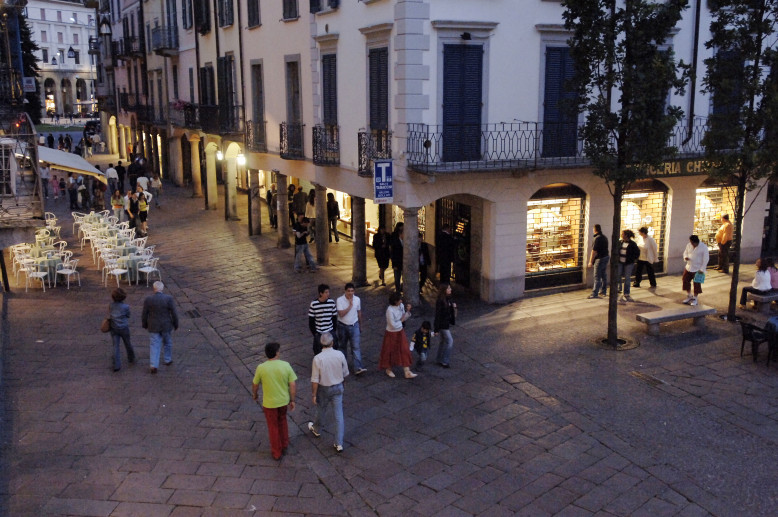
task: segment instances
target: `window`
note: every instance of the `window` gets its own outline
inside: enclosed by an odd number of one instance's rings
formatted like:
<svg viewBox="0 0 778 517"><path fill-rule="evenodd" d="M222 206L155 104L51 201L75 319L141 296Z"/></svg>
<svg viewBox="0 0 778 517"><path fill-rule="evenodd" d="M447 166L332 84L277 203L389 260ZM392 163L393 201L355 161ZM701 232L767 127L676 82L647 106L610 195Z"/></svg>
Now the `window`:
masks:
<svg viewBox="0 0 778 517"><path fill-rule="evenodd" d="M388 114L389 110L388 103L389 98L388 83L388 48L384 47L369 50L369 106L370 129L375 130L388 130Z"/></svg>
<svg viewBox="0 0 778 517"><path fill-rule="evenodd" d="M79 35L76 33L74 33L73 36L73 44L79 44Z"/></svg>
<svg viewBox="0 0 778 517"><path fill-rule="evenodd" d="M78 13L74 12L72 14L72 23L78 23Z"/></svg>
<svg viewBox="0 0 778 517"><path fill-rule="evenodd" d="M49 61L48 53L48 49L42 49L42 60L44 63L48 63Z"/></svg>
<svg viewBox="0 0 778 517"><path fill-rule="evenodd" d="M62 32L58 32L57 35L57 39L58 43L64 43L64 36Z"/></svg>
<svg viewBox="0 0 778 517"><path fill-rule="evenodd" d="M191 29L193 24L193 11L192 0L183 0L182 11L182 24L184 29Z"/></svg>
<svg viewBox="0 0 778 517"><path fill-rule="evenodd" d="M200 104L208 106L209 105L216 105L215 92L215 79L214 70L211 64L200 68L200 85L199 89L200 93Z"/></svg>
<svg viewBox="0 0 778 517"><path fill-rule="evenodd" d="M264 120L264 90L262 68L262 64L256 64L251 66L252 77L253 95L254 102L253 105L253 121L256 123L262 123Z"/></svg>
<svg viewBox="0 0 778 517"><path fill-rule="evenodd" d="M328 54L322 56L322 93L323 123L326 125L336 126L338 121L337 110L337 79L336 54Z"/></svg>
<svg viewBox="0 0 778 517"><path fill-rule="evenodd" d="M248 27L256 27L261 25L260 8L260 0L247 0L248 16Z"/></svg>
<svg viewBox="0 0 778 517"><path fill-rule="evenodd" d="M80 51L74 51L74 62L76 65L80 65Z"/></svg>
<svg viewBox="0 0 778 517"><path fill-rule="evenodd" d="M174 99L179 99L179 89L178 74L178 70L177 65L173 65L171 71L172 75L173 91L173 95Z"/></svg>
<svg viewBox="0 0 778 517"><path fill-rule="evenodd" d="M57 11L57 20L58 22L62 22L62 13L61 11Z"/></svg>
<svg viewBox="0 0 778 517"><path fill-rule="evenodd" d="M286 66L287 104L287 122L293 124L300 124L302 121L301 94L300 88L299 65L298 61L287 61Z"/></svg>
<svg viewBox="0 0 778 517"><path fill-rule="evenodd" d="M479 160L481 156L481 126L483 49L482 45L446 44L444 48L443 91L443 161L458 161Z"/></svg>
<svg viewBox="0 0 778 517"><path fill-rule="evenodd" d="M742 126L741 109L743 102L743 78L745 66L745 61L739 52L735 50L719 50L713 60L717 70L716 88L712 90L711 109L709 120L710 128L706 136L707 145L715 149L732 149L738 147L742 134Z"/></svg>
<svg viewBox="0 0 778 517"><path fill-rule="evenodd" d="M283 0L283 19L286 20L297 19L299 16L298 9L297 0Z"/></svg>
<svg viewBox="0 0 778 517"><path fill-rule="evenodd" d="M191 66L188 70L189 80L189 98L190 102L194 103L195 101L194 86L194 71L192 67Z"/></svg>
<svg viewBox="0 0 778 517"><path fill-rule="evenodd" d="M218 95L219 101L219 105L223 107L227 106L230 107L237 105L236 74L234 55L227 55L222 57L218 58L217 63Z"/></svg>
<svg viewBox="0 0 778 517"><path fill-rule="evenodd" d="M43 21L47 20L46 19L46 13L45 9L41 8L40 11L40 19Z"/></svg>
<svg viewBox="0 0 778 517"><path fill-rule="evenodd" d="M218 18L219 26L222 27L230 26L234 23L233 6L233 0L218 0Z"/></svg>
<svg viewBox="0 0 778 517"><path fill-rule="evenodd" d="M575 156L577 152L577 115L571 111L570 105L576 96L575 91L570 88L569 81L574 77L574 65L568 47L556 47L548 46L546 50L544 104L543 127L542 139L543 143L542 153L543 157L560 157Z"/></svg>
<svg viewBox="0 0 778 517"><path fill-rule="evenodd" d="M46 42L48 42L47 33L47 31L41 31L41 41L45 43Z"/></svg>
<svg viewBox="0 0 778 517"><path fill-rule="evenodd" d="M211 30L210 11L210 0L194 0L194 18L196 29L200 34L206 34Z"/></svg>

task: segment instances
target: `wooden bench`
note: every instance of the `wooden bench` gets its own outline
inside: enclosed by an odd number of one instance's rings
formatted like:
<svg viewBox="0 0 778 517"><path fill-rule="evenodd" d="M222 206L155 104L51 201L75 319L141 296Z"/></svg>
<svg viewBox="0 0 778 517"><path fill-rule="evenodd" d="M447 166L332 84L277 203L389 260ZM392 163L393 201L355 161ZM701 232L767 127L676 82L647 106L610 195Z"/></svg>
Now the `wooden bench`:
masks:
<svg viewBox="0 0 778 517"><path fill-rule="evenodd" d="M754 301L756 303L757 309L760 312L766 314L770 312L770 305L772 301L778 301L778 292L763 295L749 292L747 294L747 298Z"/></svg>
<svg viewBox="0 0 778 517"><path fill-rule="evenodd" d="M646 313L636 315L637 321L647 324L649 335L659 335L659 325L663 323L688 319L693 319L696 326L705 326L705 317L708 315L716 314L716 309L702 305L698 306L684 306L682 307L667 309Z"/></svg>

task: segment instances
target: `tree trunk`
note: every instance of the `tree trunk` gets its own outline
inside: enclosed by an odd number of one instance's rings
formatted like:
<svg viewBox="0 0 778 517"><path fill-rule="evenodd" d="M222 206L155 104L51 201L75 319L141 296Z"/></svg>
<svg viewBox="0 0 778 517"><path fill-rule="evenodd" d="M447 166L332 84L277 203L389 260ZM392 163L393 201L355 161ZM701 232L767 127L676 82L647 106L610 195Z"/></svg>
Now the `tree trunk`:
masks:
<svg viewBox="0 0 778 517"><path fill-rule="evenodd" d="M727 320L731 322L736 322L736 313L739 275L740 257L740 251L742 239L742 233L746 188L747 173L742 171L738 176L735 212L735 222L733 248L734 248L734 259L732 265L732 271L727 316Z"/></svg>
<svg viewBox="0 0 778 517"><path fill-rule="evenodd" d="M621 181L614 181L613 192L613 212L610 261L610 280L608 318L608 332L607 337L608 345L613 347L614 349L618 347L618 282L619 244L621 220L621 206L624 190Z"/></svg>

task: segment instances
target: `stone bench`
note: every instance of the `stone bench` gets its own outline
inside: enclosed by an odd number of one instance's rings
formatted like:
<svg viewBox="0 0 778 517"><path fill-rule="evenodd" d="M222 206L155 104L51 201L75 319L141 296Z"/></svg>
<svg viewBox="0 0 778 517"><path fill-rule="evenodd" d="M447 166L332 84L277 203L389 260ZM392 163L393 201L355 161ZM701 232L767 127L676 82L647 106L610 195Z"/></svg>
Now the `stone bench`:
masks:
<svg viewBox="0 0 778 517"><path fill-rule="evenodd" d="M747 293L747 298L754 301L756 303L757 309L760 312L766 314L770 312L770 305L772 301L778 301L778 291L768 294Z"/></svg>
<svg viewBox="0 0 778 517"><path fill-rule="evenodd" d="M667 309L635 315L637 320L647 325L649 335L659 335L659 325L663 323L683 320L686 319L693 319L696 326L705 326L705 316L716 314L716 309L702 305L698 306L684 306L682 307Z"/></svg>

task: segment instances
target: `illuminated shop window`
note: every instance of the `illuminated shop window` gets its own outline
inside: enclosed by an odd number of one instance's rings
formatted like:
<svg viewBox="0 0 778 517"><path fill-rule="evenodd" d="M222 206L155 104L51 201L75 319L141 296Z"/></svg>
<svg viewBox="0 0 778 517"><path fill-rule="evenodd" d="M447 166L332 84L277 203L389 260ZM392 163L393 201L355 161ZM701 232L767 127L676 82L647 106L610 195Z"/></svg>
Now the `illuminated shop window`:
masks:
<svg viewBox="0 0 778 517"><path fill-rule="evenodd" d="M694 233L709 247L711 255L718 251L715 235L722 222L721 216L729 213L731 221L734 225L734 219L736 195L736 187L732 186L716 185L706 183L696 190L696 196L694 226Z"/></svg>
<svg viewBox="0 0 778 517"><path fill-rule="evenodd" d="M526 289L581 283L582 279L581 271L584 258L583 242L584 218L585 212L584 208L585 194L575 186L566 184L557 184L548 186L535 193L527 204L528 211L527 218Z"/></svg>
<svg viewBox="0 0 778 517"><path fill-rule="evenodd" d="M648 234L655 239L657 244L659 261L655 266L655 271L663 271L663 261L665 246L665 232L667 217L667 187L658 180L641 180L633 184L628 192L624 194L621 209L621 230L630 229L636 234L635 241L640 243L639 228L645 226L648 230Z"/></svg>

